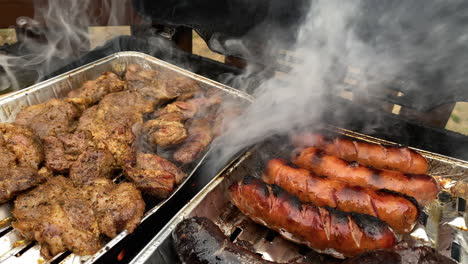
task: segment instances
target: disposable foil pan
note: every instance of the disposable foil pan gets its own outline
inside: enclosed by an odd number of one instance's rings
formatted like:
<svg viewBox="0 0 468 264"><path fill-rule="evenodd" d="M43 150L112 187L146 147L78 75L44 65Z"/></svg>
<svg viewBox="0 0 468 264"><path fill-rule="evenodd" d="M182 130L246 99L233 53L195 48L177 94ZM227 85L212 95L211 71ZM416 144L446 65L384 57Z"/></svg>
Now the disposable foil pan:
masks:
<svg viewBox="0 0 468 264"><path fill-rule="evenodd" d="M265 164L270 158L289 158L292 147L282 147L282 143L289 140L284 136L268 140L255 146L238 159L234 161L215 177L209 184L175 215L172 219L132 261L131 264L154 263L180 263L174 248L171 234L179 222L186 218L197 216L207 217L217 224L232 241L246 241L250 244L257 254L261 254L265 259L282 263L293 261L309 263L322 263L323 257L305 247L295 244L284 239L275 232L255 223L250 220L231 204L227 196L227 188L234 182L248 175L256 177L260 177ZM466 186L468 178L468 162L428 152L415 149L429 160L430 172L442 185L442 190L437 200L425 207L422 219L411 234L403 238L406 242L416 245L427 245L435 248L442 254L453 258L462 263L468 263L468 247L466 243L468 236L466 225L467 216L466 211ZM339 134L350 138L389 145L397 145L392 143L335 127L324 126L325 132Z"/></svg>
<svg viewBox="0 0 468 264"><path fill-rule="evenodd" d="M0 122L12 122L17 114L22 108L47 101L52 98L62 98L71 90L79 87L85 82L96 78L108 70L123 76L128 64L136 64L163 72L173 72L194 79L203 89L212 88L220 90L223 95L242 105L252 103L252 97L239 91L165 62L145 54L137 52L120 52L79 68L12 94L0 99ZM44 261L40 256L40 246L30 241L25 241L18 232L9 225L12 220L10 212L12 203L0 205L0 263L40 263ZM92 256L78 256L69 252L65 252L54 257L50 262L57 263L92 263L127 235L127 231L123 231L105 245L99 252ZM142 222L152 215L180 189L194 173L206 157L209 150L189 169L188 176L173 192L169 197L161 201L145 197L145 201L147 205L147 210L143 218Z"/></svg>

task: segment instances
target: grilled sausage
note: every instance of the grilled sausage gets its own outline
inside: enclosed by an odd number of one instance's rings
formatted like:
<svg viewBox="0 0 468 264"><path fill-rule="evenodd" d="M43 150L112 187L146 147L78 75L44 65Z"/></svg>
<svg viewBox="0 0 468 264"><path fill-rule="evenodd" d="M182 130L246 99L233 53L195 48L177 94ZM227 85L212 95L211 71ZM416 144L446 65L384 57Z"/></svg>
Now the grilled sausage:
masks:
<svg viewBox="0 0 468 264"><path fill-rule="evenodd" d="M375 191L371 189L355 186L351 186L343 182L323 177L318 177L306 169L289 167L284 160L278 159L274 159L269 161L263 174L263 179L266 183L278 185L290 193L298 197L301 201L313 203L318 206L329 206L347 212L353 212L371 215L376 217L386 222L398 233L405 234L410 232L413 228L419 216L418 206L415 200L410 197L405 197L400 194L383 190L379 190Z"/></svg>
<svg viewBox="0 0 468 264"><path fill-rule="evenodd" d="M431 176L423 174L405 174L400 172L376 169L364 166L354 162L349 162L334 156L328 155L316 148L310 147L301 150L297 148L292 155L292 162L297 166L314 171L316 174L326 176L330 178L346 182L352 185L377 189L386 189L402 193L414 197L420 205L424 205L435 199L439 189L436 181Z"/></svg>
<svg viewBox="0 0 468 264"><path fill-rule="evenodd" d="M179 223L173 233L174 244L177 253L180 259L183 263L189 263L194 264L201 263L206 264L217 263L260 264L277 263L265 260L256 254L242 247L231 242L215 224L209 219L202 217L195 217L186 219Z"/></svg>
<svg viewBox="0 0 468 264"><path fill-rule="evenodd" d="M354 256L369 250L392 247L396 243L396 239L390 228L382 221L372 216L354 213L347 213L328 207L319 207L309 204L302 204L296 197L291 195L276 185L268 185L261 180L246 176L242 181L234 183L229 189L230 198L233 204L254 221L278 232L285 238L297 243L304 244L318 252L328 254L341 258Z"/></svg>
<svg viewBox="0 0 468 264"><path fill-rule="evenodd" d="M328 139L322 135L309 132L303 132L292 136L292 141L295 146L302 147L316 147L324 150L327 154L337 156L348 161L355 161L364 165L371 166L376 168L394 170L405 173L416 174L428 174L428 164L426 159L418 153L406 147L388 147L378 144L363 142L342 138L336 138L332 140Z"/></svg>

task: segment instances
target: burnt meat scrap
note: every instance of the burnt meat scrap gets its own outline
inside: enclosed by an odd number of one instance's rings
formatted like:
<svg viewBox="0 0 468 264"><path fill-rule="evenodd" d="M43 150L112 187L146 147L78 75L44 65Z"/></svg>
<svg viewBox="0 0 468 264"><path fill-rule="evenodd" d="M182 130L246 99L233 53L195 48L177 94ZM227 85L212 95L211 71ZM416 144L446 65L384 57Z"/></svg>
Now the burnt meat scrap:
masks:
<svg viewBox="0 0 468 264"><path fill-rule="evenodd" d="M48 175L46 169L38 170L44 156L41 144L39 140L30 129L24 126L11 124L0 124L0 204L13 198L19 193L35 186L44 181Z"/></svg>
<svg viewBox="0 0 468 264"><path fill-rule="evenodd" d="M131 234L139 223L144 213L145 205L140 192L130 183L115 184L107 179L97 179L91 183L81 188L75 187L70 179L60 176L56 176L32 190L19 196L15 201L12 213L17 220L12 224L25 238L38 241L41 246L41 252L45 258L49 258L68 249L79 255L88 255L96 253L100 248L100 234L106 235L111 238L125 229Z"/></svg>

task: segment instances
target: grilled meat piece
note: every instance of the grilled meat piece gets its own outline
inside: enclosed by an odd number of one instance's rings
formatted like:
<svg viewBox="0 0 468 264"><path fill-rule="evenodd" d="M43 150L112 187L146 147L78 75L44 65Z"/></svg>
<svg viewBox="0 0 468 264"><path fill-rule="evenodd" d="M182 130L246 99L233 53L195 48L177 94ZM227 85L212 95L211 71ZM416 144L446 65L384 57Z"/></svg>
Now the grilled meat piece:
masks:
<svg viewBox="0 0 468 264"><path fill-rule="evenodd" d="M346 261L342 264L379 264L383 263L390 264L456 264L457 262L447 257L442 255L432 248L426 246L412 247L401 246L397 246L393 249L386 249L378 250L367 252Z"/></svg>
<svg viewBox="0 0 468 264"><path fill-rule="evenodd" d="M216 95L209 97L203 97L191 99L187 101L177 101L166 106L155 113L154 115L157 119L148 120L143 126L143 132L147 137L149 143L164 148L182 143L188 136L187 130L184 123L187 119L192 118L198 113L207 111L212 105L217 105L222 101L220 96Z"/></svg>
<svg viewBox="0 0 468 264"><path fill-rule="evenodd" d="M111 238L115 236L122 231L127 230L131 234L139 224L144 213L145 209L145 204L140 192L132 183L113 184L110 180L102 178L98 178L83 187L84 197L90 197L91 204L101 233Z"/></svg>
<svg viewBox="0 0 468 264"><path fill-rule="evenodd" d="M5 123L1 123L0 126L0 162L2 167L12 166L29 167L37 169L44 158L44 154L40 140L37 137L31 130L25 126Z"/></svg>
<svg viewBox="0 0 468 264"><path fill-rule="evenodd" d="M207 218L201 217L194 217L186 219L179 223L173 233L174 243L178 256L183 263L200 263L213 264L217 263L256 264L277 263L265 260L256 254L238 245L231 242L218 227L212 221Z"/></svg>
<svg viewBox="0 0 468 264"><path fill-rule="evenodd" d="M139 189L159 198L165 198L171 193L177 183L181 182L186 175L182 171L169 161L154 154L138 153L136 157L136 165L127 166L124 170L125 174L134 182Z"/></svg>
<svg viewBox="0 0 468 264"><path fill-rule="evenodd" d="M149 120L143 124L143 133L147 135L148 142L154 145L165 148L177 144L182 143L188 136L184 123L185 118L181 114L177 113L170 113L159 117L158 119Z"/></svg>
<svg viewBox="0 0 468 264"><path fill-rule="evenodd" d="M16 219L11 225L20 232L25 238L38 241L41 246L41 252L44 257L48 259L59 253L68 249L80 255L88 255L96 252L100 249L99 238L100 234L93 210L91 210L90 204L74 186L70 179L59 176L50 178L47 182L28 192L17 197L15 201L12 213Z"/></svg>
<svg viewBox="0 0 468 264"><path fill-rule="evenodd" d="M79 156L77 160L72 163L70 167L70 171L69 175L75 184L76 185L87 184L98 178L111 178L113 170L115 166L115 161L111 153L106 149L88 148Z"/></svg>
<svg viewBox="0 0 468 264"><path fill-rule="evenodd" d="M50 169L56 172L63 173L68 171L70 167L79 157L86 149L93 146L92 137L91 133L87 131L77 131L79 132L62 134L55 136L48 136L43 139L44 145L45 158L46 166Z"/></svg>
<svg viewBox="0 0 468 264"><path fill-rule="evenodd" d="M74 103L64 100L56 99L52 99L44 103L30 106L19 112L14 123L17 124L26 126L32 129L41 139L47 136L52 136L64 133L71 133L76 129L78 122L77 122L82 112L82 109Z"/></svg>
<svg viewBox="0 0 468 264"><path fill-rule="evenodd" d="M130 91L124 91L106 95L97 106L87 109L80 119L78 129L80 131L89 131L92 135L94 140L99 148L107 148L113 155L119 165L122 166L131 159L132 153L131 145L135 139L135 135L132 128L137 124L143 124L143 114L152 112L154 105L149 101L145 99L138 93Z"/></svg>
<svg viewBox="0 0 468 264"><path fill-rule="evenodd" d="M196 81L187 77L172 74L168 72L161 74L157 71L150 69L144 69L138 65L132 64L128 66L125 77L131 90L137 91L148 99L158 103L177 98L181 100L190 98L192 97L201 90Z"/></svg>
<svg viewBox="0 0 468 264"><path fill-rule="evenodd" d="M214 96L206 97L202 97L190 99L186 101L177 101L173 103L169 104L165 107L159 110L155 113L155 117L159 117L171 113L177 113L182 115L184 119L192 118L197 114L201 112L204 113L204 110L206 110L213 106L218 105L222 102L222 98L217 94L212 95Z"/></svg>
<svg viewBox="0 0 468 264"><path fill-rule="evenodd" d="M50 178L47 182L28 192L19 196L15 201L12 213L17 220L11 224L27 239L36 240L41 246L41 252L46 259L50 258L63 251L70 250L79 255L87 255L96 253L101 246L99 240L100 234L104 234L112 238L117 233L126 228L132 232L141 219L144 209L144 203L138 190L131 184L127 183L120 185L113 184L110 180L102 178L83 188L76 188L70 179L59 176Z"/></svg>
<svg viewBox="0 0 468 264"><path fill-rule="evenodd" d="M38 170L30 167L0 167L0 203L6 202L13 198L17 195L24 191L36 186L42 182L46 180L47 175L42 173L38 173ZM41 172L45 172L44 170Z"/></svg>
<svg viewBox="0 0 468 264"><path fill-rule="evenodd" d="M212 128L209 120L205 119L195 119L190 122L189 129L189 138L175 151L173 156L174 160L181 163L186 164L190 163L197 159L205 150L211 142L213 138L212 132Z"/></svg>
<svg viewBox="0 0 468 264"><path fill-rule="evenodd" d="M126 82L121 80L115 73L110 72L106 72L97 78L97 79L85 82L82 87L73 90L68 93L68 98L83 98L87 104L94 104L101 100L104 96L108 94L122 91L126 89Z"/></svg>
<svg viewBox="0 0 468 264"><path fill-rule="evenodd" d="M38 169L40 164L44 158L43 150L39 140L30 129L22 125L10 124L0 124L0 203L3 203L13 198L19 193L37 185L45 180L47 176L43 173L38 173Z"/></svg>

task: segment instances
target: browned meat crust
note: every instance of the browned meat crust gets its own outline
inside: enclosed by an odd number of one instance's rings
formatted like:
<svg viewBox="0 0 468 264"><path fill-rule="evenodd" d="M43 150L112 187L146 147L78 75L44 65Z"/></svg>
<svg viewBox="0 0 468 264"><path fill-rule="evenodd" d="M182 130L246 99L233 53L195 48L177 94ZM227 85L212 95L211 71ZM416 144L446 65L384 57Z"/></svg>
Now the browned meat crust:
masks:
<svg viewBox="0 0 468 264"><path fill-rule="evenodd" d="M186 174L169 161L154 154L138 153L136 157L136 165L127 166L124 170L126 174L135 184L141 190L159 198L165 198L171 193L177 183L181 182L185 178Z"/></svg>
<svg viewBox="0 0 468 264"><path fill-rule="evenodd" d="M0 151L1 149L0 160L2 166L11 165L26 167L37 168L44 158L41 142L30 129L24 126L4 123L0 125Z"/></svg>
<svg viewBox="0 0 468 264"><path fill-rule="evenodd" d="M189 138L175 151L173 156L174 160L181 163L186 164L190 163L196 160L202 154L212 141L213 137L212 132L212 128L209 120L205 119L196 119L190 122L189 129Z"/></svg>
<svg viewBox="0 0 468 264"><path fill-rule="evenodd" d="M55 136L48 136L43 139L44 145L45 158L46 166L50 169L56 172L63 173L68 172L70 167L86 149L94 145L92 141L91 142L92 136L88 131L78 131L80 132L62 134Z"/></svg>
<svg viewBox="0 0 468 264"><path fill-rule="evenodd" d="M201 90L196 81L193 80L187 77L180 76L167 73L161 74L157 71L150 69L144 69L138 65L132 64L127 67L127 71L125 77L128 83L130 91L131 90L137 91L148 99L158 103L177 98L182 100L192 97Z"/></svg>
<svg viewBox="0 0 468 264"><path fill-rule="evenodd" d="M35 134L41 138L48 136L54 136L63 133L71 133L76 129L78 122L77 123L82 111L80 107L73 103L65 100L52 99L44 103L30 106L22 110L16 117L15 124L23 125L32 129L35 133Z"/></svg>
<svg viewBox="0 0 468 264"><path fill-rule="evenodd" d="M44 158L43 150L40 141L29 128L21 125L9 124L0 124L0 204L13 198L18 194L30 188L35 186L44 181L47 175L43 173L38 173L38 169Z"/></svg>
<svg viewBox="0 0 468 264"><path fill-rule="evenodd" d="M154 105L149 101L145 99L138 93L130 91L123 91L106 95L97 106L87 109L84 113L79 122L78 130L82 130L89 131L92 135L94 140L99 148L107 148L113 155L119 165L122 166L130 160L133 152L131 146L135 139L135 135L133 131L134 126L143 123L143 114L152 112Z"/></svg>
<svg viewBox="0 0 468 264"><path fill-rule="evenodd" d="M68 98L83 98L87 104L94 104L101 100L104 96L108 94L122 91L127 88L126 82L121 80L115 73L110 72L106 72L97 78L97 79L85 82L82 87L73 90L68 93Z"/></svg>
<svg viewBox="0 0 468 264"><path fill-rule="evenodd" d="M88 255L97 252L101 246L99 240L100 233L112 237L125 228L131 233L140 221L143 215L145 206L140 193L132 184L128 183L117 185L106 179L99 179L84 188L75 188L71 180L60 176L50 178L50 179L33 190L21 195L16 199L12 213L17 220L12 224L24 237L38 241L41 246L41 252L47 259L65 250L70 250L79 255Z"/></svg>
<svg viewBox="0 0 468 264"><path fill-rule="evenodd" d="M115 161L111 153L106 149L89 148L81 154L76 161L71 164L69 175L70 177L76 185L87 184L98 178L110 178L115 167Z"/></svg>

